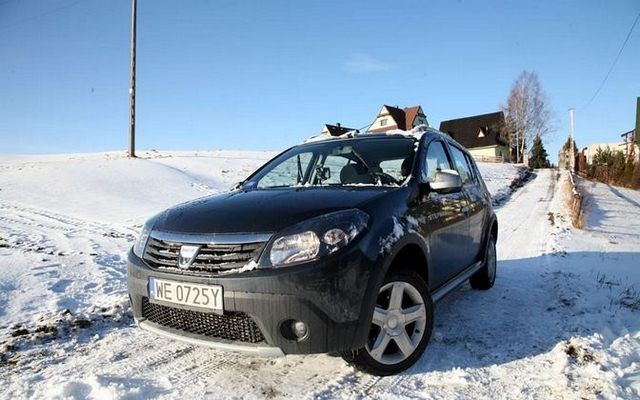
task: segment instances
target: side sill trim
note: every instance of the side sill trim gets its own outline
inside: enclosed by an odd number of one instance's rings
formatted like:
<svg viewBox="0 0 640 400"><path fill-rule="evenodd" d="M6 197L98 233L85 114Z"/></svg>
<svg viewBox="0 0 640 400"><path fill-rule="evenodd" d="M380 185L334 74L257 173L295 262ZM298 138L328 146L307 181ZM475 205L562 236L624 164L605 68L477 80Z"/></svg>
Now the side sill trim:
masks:
<svg viewBox="0 0 640 400"><path fill-rule="evenodd" d="M466 269L446 283L435 290L432 294L432 299L434 303L440 300L450 292L459 286L463 283L482 267L482 262L478 261Z"/></svg>
<svg viewBox="0 0 640 400"><path fill-rule="evenodd" d="M203 346L219 350L226 351L243 353L261 357L281 357L285 355L280 348L227 341L214 341L200 338L196 335L188 336L171 332L157 327L148 321L143 320L138 323L139 327L144 330L163 337L196 345Z"/></svg>

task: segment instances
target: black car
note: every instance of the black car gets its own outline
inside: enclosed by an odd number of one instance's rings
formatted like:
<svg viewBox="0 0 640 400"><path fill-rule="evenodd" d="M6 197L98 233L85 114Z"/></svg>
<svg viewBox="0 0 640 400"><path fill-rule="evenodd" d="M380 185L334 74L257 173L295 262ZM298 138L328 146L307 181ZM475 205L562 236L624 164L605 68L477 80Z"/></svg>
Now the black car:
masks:
<svg viewBox="0 0 640 400"><path fill-rule="evenodd" d="M425 129L415 134L362 134L307 143L285 150L229 192L194 200L169 209L148 220L128 257L128 282L134 317L141 328L173 338L225 350L243 351L263 356L309 353L339 354L363 370L380 375L393 374L408 368L421 356L429 340L433 324L433 303L468 279L474 289L492 288L496 274L497 220L491 206L490 195L471 156L457 142L435 130Z"/></svg>

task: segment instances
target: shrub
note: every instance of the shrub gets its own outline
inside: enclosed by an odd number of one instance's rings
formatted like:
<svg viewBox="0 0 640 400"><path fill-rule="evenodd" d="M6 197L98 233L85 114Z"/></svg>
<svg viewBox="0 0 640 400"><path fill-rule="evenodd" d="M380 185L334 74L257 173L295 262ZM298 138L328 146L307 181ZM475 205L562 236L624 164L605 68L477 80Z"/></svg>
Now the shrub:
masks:
<svg viewBox="0 0 640 400"><path fill-rule="evenodd" d="M622 151L617 150L613 150L608 147L597 149L592 159L592 163L587 166L586 173L588 178L610 184L635 188L640 188L640 163L634 161L633 155L626 157Z"/></svg>

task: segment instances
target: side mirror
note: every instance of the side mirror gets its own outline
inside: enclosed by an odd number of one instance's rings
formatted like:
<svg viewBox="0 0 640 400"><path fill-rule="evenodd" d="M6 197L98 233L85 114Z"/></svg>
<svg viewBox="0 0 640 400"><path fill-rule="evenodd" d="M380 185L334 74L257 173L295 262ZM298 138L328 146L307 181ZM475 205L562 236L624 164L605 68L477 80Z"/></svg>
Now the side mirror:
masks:
<svg viewBox="0 0 640 400"><path fill-rule="evenodd" d="M441 170L436 172L434 180L429 183L430 190L440 194L445 194L457 192L462 189L462 180L458 172L454 170Z"/></svg>

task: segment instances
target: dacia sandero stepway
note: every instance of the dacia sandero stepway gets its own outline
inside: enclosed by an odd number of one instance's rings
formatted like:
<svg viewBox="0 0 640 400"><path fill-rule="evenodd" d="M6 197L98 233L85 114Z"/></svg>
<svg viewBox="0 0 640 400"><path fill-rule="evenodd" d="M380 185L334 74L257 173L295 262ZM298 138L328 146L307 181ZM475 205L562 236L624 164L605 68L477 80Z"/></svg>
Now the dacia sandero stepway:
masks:
<svg viewBox="0 0 640 400"><path fill-rule="evenodd" d="M423 353L432 334L434 303L468 279L473 289L491 289L496 277L496 246L498 227L490 196L472 157L463 147L446 135L427 127L416 134L351 134L295 146L276 156L229 192L197 199L169 209L148 220L128 257L128 286L134 316L140 328L164 336L228 351L242 351L261 356L316 353L338 354L364 371L379 375L395 374L411 366Z"/></svg>

